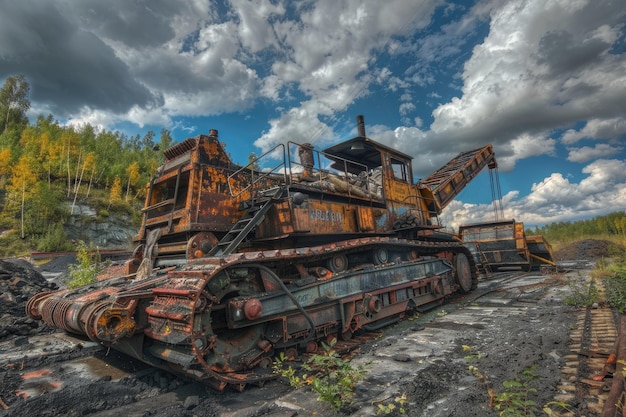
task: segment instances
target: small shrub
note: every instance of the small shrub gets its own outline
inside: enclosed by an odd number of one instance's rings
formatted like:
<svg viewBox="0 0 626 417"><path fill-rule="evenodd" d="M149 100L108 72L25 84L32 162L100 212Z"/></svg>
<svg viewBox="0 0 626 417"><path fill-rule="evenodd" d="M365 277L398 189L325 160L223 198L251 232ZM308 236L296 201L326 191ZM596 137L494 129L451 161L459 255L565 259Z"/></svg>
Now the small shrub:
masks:
<svg viewBox="0 0 626 417"><path fill-rule="evenodd" d="M55 223L46 233L45 235L37 240L36 245L38 250L44 252L52 252L67 251L72 249L72 244L68 242L62 223Z"/></svg>
<svg viewBox="0 0 626 417"><path fill-rule="evenodd" d="M28 239L22 239L19 233L15 230L11 230L3 233L0 237L0 258L25 255L29 255L31 251L30 247L30 243Z"/></svg>
<svg viewBox="0 0 626 417"><path fill-rule="evenodd" d="M615 308L621 313L626 312L626 255L622 255L622 257L609 265L604 263L598 267L598 273L602 278L605 285L607 299L610 305Z"/></svg>
<svg viewBox="0 0 626 417"><path fill-rule="evenodd" d="M494 409L499 410L499 415L503 417L534 416L539 411L536 402L530 399L531 395L537 393L536 389L529 385L539 377L535 373L536 366L533 365L523 371L519 377L514 380L508 380L503 383L505 391L495 396L494 401Z"/></svg>
<svg viewBox="0 0 626 417"><path fill-rule="evenodd" d="M482 358L482 354L475 352L474 353L471 347L467 345L462 345L463 352L467 352L467 356L464 357L465 362L468 363L478 360Z"/></svg>
<svg viewBox="0 0 626 417"><path fill-rule="evenodd" d="M553 415L555 411L569 413L572 411L572 407L566 403L558 401L552 401L547 403L540 409L532 398L530 397L537 393L536 389L531 387L532 382L540 378L535 372L536 364L522 371L521 375L514 380L508 380L503 383L505 391L499 394L492 396L492 404L493 408L500 411L498 416L505 417L525 417L538 416L540 413L549 417Z"/></svg>
<svg viewBox="0 0 626 417"><path fill-rule="evenodd" d="M284 352L280 352L279 356L275 358L273 368L274 372L287 379L290 385L295 388L301 388L305 383L306 375L302 376L298 374L297 370L290 366L286 366L286 362L289 361Z"/></svg>
<svg viewBox="0 0 626 417"><path fill-rule="evenodd" d="M98 276L104 268L100 264L101 261L99 251L93 244L88 246L85 242L80 241L78 250L76 255L78 263L69 266L69 275L66 281L67 287L71 289L91 284L95 282Z"/></svg>

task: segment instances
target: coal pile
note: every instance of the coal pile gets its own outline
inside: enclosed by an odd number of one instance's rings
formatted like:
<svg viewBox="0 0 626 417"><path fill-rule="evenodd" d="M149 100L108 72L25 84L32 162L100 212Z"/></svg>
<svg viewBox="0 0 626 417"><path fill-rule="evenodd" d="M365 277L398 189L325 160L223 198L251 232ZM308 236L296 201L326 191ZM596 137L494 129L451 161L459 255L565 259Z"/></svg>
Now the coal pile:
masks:
<svg viewBox="0 0 626 417"><path fill-rule="evenodd" d="M607 240L593 239L584 239L570 244L560 249L553 254L556 261L579 260L585 260L596 261L601 259L618 255L625 252L625 248Z"/></svg>
<svg viewBox="0 0 626 417"><path fill-rule="evenodd" d="M25 311L26 303L31 297L40 292L58 289L57 285L46 280L29 262L22 260L0 260L0 341L13 336L24 336L33 335L48 330L43 322L33 320L27 317Z"/></svg>

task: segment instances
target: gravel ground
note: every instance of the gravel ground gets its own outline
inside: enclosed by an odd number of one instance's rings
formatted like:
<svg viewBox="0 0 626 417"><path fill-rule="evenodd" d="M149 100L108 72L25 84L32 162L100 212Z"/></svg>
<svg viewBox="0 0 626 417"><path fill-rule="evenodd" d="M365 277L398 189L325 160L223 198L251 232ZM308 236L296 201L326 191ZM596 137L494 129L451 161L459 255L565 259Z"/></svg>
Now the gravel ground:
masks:
<svg viewBox="0 0 626 417"><path fill-rule="evenodd" d="M383 336L364 344L351 362L366 369L364 379L358 384L354 401L337 412L318 400L309 387L293 391L284 381L273 381L260 388L251 388L242 393L228 391L217 393L208 388L147 367L121 354L106 350L88 341L62 341L64 348L56 350L48 336L63 338L45 325L25 318L25 302L35 293L57 288L28 263L0 261L0 399L6 408L0 416L154 416L159 417L192 416L359 416L376 415L377 404L398 406L390 415L399 415L400 405L408 416L446 417L497 416L498 412L490 407L491 394L504 392L504 381L516 379L526 370L533 369L536 404L546 404L555 395L574 317L573 310L559 301L564 283L555 277L532 276L522 286L482 281L476 291L465 298L457 298L439 309L385 329ZM72 360L85 361L89 358L101 361L110 369L122 369L120 378L105 372L100 379L73 372ZM24 378L27 372L50 369L45 387L29 387ZM20 362L5 360L12 354L29 358ZM40 390L25 400L24 389ZM49 354L36 356L37 348ZM573 253L586 255L575 247Z"/></svg>

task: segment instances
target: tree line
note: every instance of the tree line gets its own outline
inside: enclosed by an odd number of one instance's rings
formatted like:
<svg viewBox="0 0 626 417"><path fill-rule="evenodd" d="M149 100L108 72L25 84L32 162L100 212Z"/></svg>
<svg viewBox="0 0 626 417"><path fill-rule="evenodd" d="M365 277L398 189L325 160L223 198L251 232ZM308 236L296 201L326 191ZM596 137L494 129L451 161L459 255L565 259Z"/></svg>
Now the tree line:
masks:
<svg viewBox="0 0 626 417"><path fill-rule="evenodd" d="M550 242L564 242L593 237L614 237L622 239L626 239L626 212L622 211L618 211L603 216L599 216L591 219L572 222L562 222L552 223L544 226L526 230L526 235L542 235Z"/></svg>
<svg viewBox="0 0 626 417"><path fill-rule="evenodd" d="M40 115L32 124L25 114L30 108L29 94L31 89L23 75L8 76L0 90L0 229L16 231L21 239L39 238L62 225L77 204L85 203L99 205L103 213L115 206L143 203L146 185L156 170L164 161L163 151L173 144L173 140L168 130L161 130L159 139L152 130L144 135L127 136L120 132L102 130L88 124L80 126L62 125L50 115L46 117Z"/></svg>

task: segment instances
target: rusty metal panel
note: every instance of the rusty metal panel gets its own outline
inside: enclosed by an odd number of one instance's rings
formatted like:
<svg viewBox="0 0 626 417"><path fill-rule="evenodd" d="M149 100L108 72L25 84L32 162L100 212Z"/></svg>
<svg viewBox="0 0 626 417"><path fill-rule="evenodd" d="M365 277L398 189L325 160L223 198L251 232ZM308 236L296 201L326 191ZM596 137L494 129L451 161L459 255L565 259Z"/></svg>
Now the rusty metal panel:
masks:
<svg viewBox="0 0 626 417"><path fill-rule="evenodd" d="M311 231L311 217L309 216L309 212L308 208L294 207L293 216L294 216L293 223L294 227L294 231L302 233Z"/></svg>
<svg viewBox="0 0 626 417"><path fill-rule="evenodd" d="M488 265L492 267L509 266L517 266L528 267L530 259L524 231L523 223L511 220L497 222L467 225L459 227L459 232L463 241L470 243L474 246L476 254L480 256L480 261L484 266Z"/></svg>
<svg viewBox="0 0 626 417"><path fill-rule="evenodd" d="M144 240L149 230L162 229L161 241L172 241L176 235L186 242L188 232L200 232L205 231L225 233L237 222L242 215L238 205L245 199L250 198L249 192L234 199L229 192L229 175L235 168L217 138L217 131L211 131L210 135L200 135L180 143L167 150L166 156L167 160L157 178L153 180L147 195L143 224L136 240ZM243 174L230 180L243 184L247 183L247 176Z"/></svg>
<svg viewBox="0 0 626 417"><path fill-rule="evenodd" d="M375 227L373 209L370 207L357 206L357 219L358 223L359 231L365 232L374 231Z"/></svg>
<svg viewBox="0 0 626 417"><path fill-rule="evenodd" d="M278 223L282 234L288 234L293 233L294 229L292 219L292 209L290 200L286 200L282 202L274 205L271 210L275 210Z"/></svg>
<svg viewBox="0 0 626 417"><path fill-rule="evenodd" d="M531 255L533 263L533 266L540 266L545 264L552 265L552 266L556 265L553 258L553 254L551 245L545 240L543 236L539 235L535 235L531 236L526 236L527 241L528 249Z"/></svg>
<svg viewBox="0 0 626 417"><path fill-rule="evenodd" d="M334 234L356 232L357 228L355 210L351 205L331 202L311 200L306 208L294 208L293 213L293 220L294 230L301 231L306 231L315 234ZM266 222L272 220L268 218L261 226Z"/></svg>
<svg viewBox="0 0 626 417"><path fill-rule="evenodd" d="M524 224L522 223L515 223L515 241L516 249L524 251L528 250L527 249L526 240L524 230Z"/></svg>
<svg viewBox="0 0 626 417"><path fill-rule="evenodd" d="M411 190L411 186L409 183L401 181L386 179L385 184L389 186L385 188L385 196L388 200L397 201L406 201L406 197L410 196Z"/></svg>
<svg viewBox="0 0 626 417"><path fill-rule="evenodd" d="M304 226L292 220L300 217L296 214L292 215L291 206L289 200L285 200L274 204L274 205L265 216L265 220L259 225L258 225L255 233L257 238L267 238L286 235L294 232L295 231L308 231L308 229L303 229Z"/></svg>

